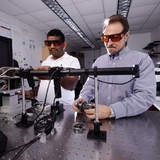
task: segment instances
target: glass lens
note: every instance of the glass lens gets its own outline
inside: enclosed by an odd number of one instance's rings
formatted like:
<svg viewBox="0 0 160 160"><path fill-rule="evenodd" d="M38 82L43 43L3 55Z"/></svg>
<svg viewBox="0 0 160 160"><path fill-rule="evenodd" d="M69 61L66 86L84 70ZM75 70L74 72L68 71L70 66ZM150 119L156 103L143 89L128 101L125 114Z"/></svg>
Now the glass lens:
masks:
<svg viewBox="0 0 160 160"><path fill-rule="evenodd" d="M105 42L109 42L109 37L105 35L102 35L101 37L101 41Z"/></svg>
<svg viewBox="0 0 160 160"><path fill-rule="evenodd" d="M111 38L111 39L113 42L117 42L121 40L122 38L121 34L116 34L118 35L113 35Z"/></svg>
<svg viewBox="0 0 160 160"><path fill-rule="evenodd" d="M45 40L44 42L46 46L50 47L52 44L56 47L61 45L61 41L59 40L52 40L54 41Z"/></svg>

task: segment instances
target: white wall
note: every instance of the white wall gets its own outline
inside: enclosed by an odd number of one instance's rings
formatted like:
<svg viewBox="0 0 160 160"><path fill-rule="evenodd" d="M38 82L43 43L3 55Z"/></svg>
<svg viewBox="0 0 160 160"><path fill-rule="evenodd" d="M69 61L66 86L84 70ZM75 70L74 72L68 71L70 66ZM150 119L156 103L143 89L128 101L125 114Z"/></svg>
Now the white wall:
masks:
<svg viewBox="0 0 160 160"><path fill-rule="evenodd" d="M151 32L151 41L150 42L156 41L160 41L160 24L156 29ZM154 62L155 66L157 66L156 63L159 62L160 62L160 54L156 54L152 56L152 58ZM160 53L160 46L159 44L156 48L156 52Z"/></svg>
<svg viewBox="0 0 160 160"><path fill-rule="evenodd" d="M18 27L25 29L30 32L34 34L35 38L35 44L36 56L36 60L32 65L32 67L36 67L40 66L40 61L42 58L42 47L44 44L44 39L46 39L46 34L40 31L39 31L32 27L13 17L1 11L0 12L0 20L1 20L8 23L12 25L16 25Z"/></svg>
<svg viewBox="0 0 160 160"><path fill-rule="evenodd" d="M86 68L91 68L93 63L95 59L101 55L101 54L100 50L90 50L86 51L81 51L81 53L84 53L85 67Z"/></svg>
<svg viewBox="0 0 160 160"><path fill-rule="evenodd" d="M129 37L128 41L128 45L131 50L135 50L143 52L148 53L148 50L143 50L143 48L147 46L150 42L150 33L143 33L141 34L131 34Z"/></svg>
<svg viewBox="0 0 160 160"><path fill-rule="evenodd" d="M107 53L106 48L105 47L101 47L101 55L103 55Z"/></svg>
<svg viewBox="0 0 160 160"><path fill-rule="evenodd" d="M156 41L160 41L160 24L156 29L151 32L151 42Z"/></svg>
<svg viewBox="0 0 160 160"><path fill-rule="evenodd" d="M160 25L156 29L151 32L151 42L153 42L153 41L160 41ZM159 45L156 47L156 52L159 52L160 53L160 45ZM159 43L160 44L160 43Z"/></svg>

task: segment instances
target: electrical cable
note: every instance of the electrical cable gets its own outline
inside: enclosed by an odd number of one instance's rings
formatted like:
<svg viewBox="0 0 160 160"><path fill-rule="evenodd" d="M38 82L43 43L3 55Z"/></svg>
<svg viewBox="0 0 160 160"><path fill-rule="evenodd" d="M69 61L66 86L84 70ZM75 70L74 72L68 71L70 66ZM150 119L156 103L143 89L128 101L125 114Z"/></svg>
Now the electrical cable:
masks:
<svg viewBox="0 0 160 160"><path fill-rule="evenodd" d="M27 148L32 144L38 140L41 136L42 134L41 133L39 134L33 139L29 142L19 146L15 148L9 150L5 152L0 154L0 157L12 151L16 150L20 148L22 149L17 153L17 155L11 160L16 160L20 155L22 152L23 150L24 152L24 148L27 149L24 147L28 147ZM21 148L21 147L22 147L23 148Z"/></svg>
<svg viewBox="0 0 160 160"><path fill-rule="evenodd" d="M46 133L47 136L49 133L50 133L54 126L54 122L56 121L56 115L52 114L53 115L49 114L51 115L47 115L41 118L35 123L34 128L35 132L38 133L44 133L42 132Z"/></svg>
<svg viewBox="0 0 160 160"><path fill-rule="evenodd" d="M41 114L43 113L45 106L47 98L47 96L49 88L52 78L56 71L54 71L51 76L49 80L49 81L46 92L44 101L41 112L39 113L33 121L36 121Z"/></svg>
<svg viewBox="0 0 160 160"><path fill-rule="evenodd" d="M45 97L45 100L44 101L42 110L39 115L35 118L36 122L34 125L34 129L36 133L40 133L45 132L47 134L49 134L54 126L54 122L56 121L56 110L48 115L43 116L43 117L38 120L37 120L40 115L41 115L44 110L44 109L46 102L48 92L51 80L52 80L52 78L56 71L54 71L51 76L49 81Z"/></svg>
<svg viewBox="0 0 160 160"><path fill-rule="evenodd" d="M99 82L109 84L119 85L123 85L128 83L135 79L138 74L136 75L134 75L136 76L132 78L128 81L121 83L106 82L101 80L98 80ZM89 76L89 78L94 79L94 78Z"/></svg>
<svg viewBox="0 0 160 160"><path fill-rule="evenodd" d="M24 145L21 149L12 160L16 160L27 148L39 139L41 138L39 137L43 134L38 134L36 137L29 142L25 144Z"/></svg>
<svg viewBox="0 0 160 160"><path fill-rule="evenodd" d="M10 78L13 77L11 78L16 77L18 76L11 76L5 75L6 73L12 70L15 70L13 71L18 70L20 69L18 68L13 68L2 67L2 71L4 68L5 71L3 71L4 72L0 74L0 78ZM5 70L6 68L8 69L6 70Z"/></svg>

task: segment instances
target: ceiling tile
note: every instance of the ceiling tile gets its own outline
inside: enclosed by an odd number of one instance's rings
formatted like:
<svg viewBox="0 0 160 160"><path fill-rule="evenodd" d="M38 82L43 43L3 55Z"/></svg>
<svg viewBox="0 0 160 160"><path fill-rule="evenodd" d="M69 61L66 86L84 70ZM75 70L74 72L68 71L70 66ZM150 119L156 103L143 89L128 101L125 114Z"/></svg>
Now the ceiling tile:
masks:
<svg viewBox="0 0 160 160"><path fill-rule="evenodd" d="M87 0L71 0L75 3L79 3L84 2Z"/></svg>
<svg viewBox="0 0 160 160"><path fill-rule="evenodd" d="M118 1L116 0L112 0L112 1L110 4L107 0L103 0L103 2L104 6L103 4L104 10L105 12L114 11L118 10L117 9Z"/></svg>
<svg viewBox="0 0 160 160"><path fill-rule="evenodd" d="M93 32L92 33L96 38L98 34L98 38L99 37L102 35L102 31L100 31L96 29L91 31Z"/></svg>
<svg viewBox="0 0 160 160"><path fill-rule="evenodd" d="M56 21L45 22L45 24L52 28L62 28L67 26L63 21L59 20L54 20Z"/></svg>
<svg viewBox="0 0 160 160"><path fill-rule="evenodd" d="M89 15L99 13L101 13L103 9L102 5L102 1L98 0L99 1L95 0L89 0L81 3L77 3L76 6L80 14L84 16L85 15ZM93 9L87 9L87 7L91 7Z"/></svg>
<svg viewBox="0 0 160 160"><path fill-rule="evenodd" d="M153 31L153 29L143 29L139 32L142 33L147 33Z"/></svg>
<svg viewBox="0 0 160 160"><path fill-rule="evenodd" d="M22 15L18 15L14 17L24 22L28 22L26 23L30 24L40 23L40 21L31 15L29 14L20 14Z"/></svg>
<svg viewBox="0 0 160 160"><path fill-rule="evenodd" d="M143 25L131 25L130 28L132 30L140 30L142 26Z"/></svg>
<svg viewBox="0 0 160 160"><path fill-rule="evenodd" d="M80 15L80 14L76 7L74 6L76 5L68 5L63 7L66 12L67 12L70 17L74 18L75 17L79 17Z"/></svg>
<svg viewBox="0 0 160 160"><path fill-rule="evenodd" d="M116 14L116 10L112 10L114 11L105 12L105 18L107 18L111 16L111 15L115 15Z"/></svg>
<svg viewBox="0 0 160 160"><path fill-rule="evenodd" d="M44 10L48 8L45 4L44 6L44 3L40 0L8 0L20 8L27 12L33 12L41 10Z"/></svg>
<svg viewBox="0 0 160 160"><path fill-rule="evenodd" d="M88 25L91 31L92 30L99 28L97 29L102 30L102 24L98 23L94 23L92 24L88 24Z"/></svg>
<svg viewBox="0 0 160 160"><path fill-rule="evenodd" d="M65 27L63 27L63 31L61 31L65 34L70 34L67 36L75 36L73 35L77 36L77 34L75 34L75 33L72 29L67 26Z"/></svg>
<svg viewBox="0 0 160 160"><path fill-rule="evenodd" d="M23 10L12 3L11 3L7 0L0 0L0 10L12 16L22 14L27 12Z"/></svg>
<svg viewBox="0 0 160 160"><path fill-rule="evenodd" d="M130 30L130 34L138 34L138 30Z"/></svg>
<svg viewBox="0 0 160 160"><path fill-rule="evenodd" d="M146 5L158 4L160 1L160 0L132 0L131 4L131 8L132 6L133 8L142 6L142 7Z"/></svg>
<svg viewBox="0 0 160 160"><path fill-rule="evenodd" d="M100 14L95 14L84 16L83 17L86 23L90 24L95 23L102 23L102 22L104 19L104 14L102 13L98 13Z"/></svg>
<svg viewBox="0 0 160 160"><path fill-rule="evenodd" d="M152 15L148 18L147 23L149 22L150 23L159 22L160 24L160 15Z"/></svg>
<svg viewBox="0 0 160 160"><path fill-rule="evenodd" d="M81 17L76 17L74 18L75 17L72 18L74 22L78 25L82 25L86 24L83 18Z"/></svg>
<svg viewBox="0 0 160 160"><path fill-rule="evenodd" d="M154 22L156 23L147 23L141 28L144 29L153 29L159 25L159 22Z"/></svg>
<svg viewBox="0 0 160 160"><path fill-rule="evenodd" d="M58 0L58 3L62 6L73 4L72 0Z"/></svg>
<svg viewBox="0 0 160 160"><path fill-rule="evenodd" d="M142 24L146 22L148 18L148 16L144 16L146 17L140 17L132 18L128 18L128 21L130 25L138 24Z"/></svg>
<svg viewBox="0 0 160 160"><path fill-rule="evenodd" d="M39 30L44 31L44 30L48 30L52 29L45 24L43 23L39 23L31 25Z"/></svg>
<svg viewBox="0 0 160 160"><path fill-rule="evenodd" d="M131 6L128 16L128 18L134 18L147 16L151 14L154 10L156 8L156 4L152 4L154 5L149 5L140 7L132 8Z"/></svg>
<svg viewBox="0 0 160 160"><path fill-rule="evenodd" d="M49 9L45 9L47 10L43 10L35 12L31 12L30 14L34 16L34 17L38 19L42 22L46 22L55 20L59 20L59 18L54 12Z"/></svg>
<svg viewBox="0 0 160 160"><path fill-rule="evenodd" d="M159 5L158 4L153 13L153 15L157 14L158 16L160 13L160 2Z"/></svg>

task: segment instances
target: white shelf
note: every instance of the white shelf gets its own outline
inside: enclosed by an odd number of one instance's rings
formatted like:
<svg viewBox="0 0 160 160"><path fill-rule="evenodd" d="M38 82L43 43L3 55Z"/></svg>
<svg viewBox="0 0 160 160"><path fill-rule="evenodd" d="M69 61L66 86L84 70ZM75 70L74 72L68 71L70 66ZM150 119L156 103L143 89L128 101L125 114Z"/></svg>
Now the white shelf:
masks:
<svg viewBox="0 0 160 160"><path fill-rule="evenodd" d="M17 89L8 90L2 91L0 91L0 94L11 94L9 95L14 94L16 94L14 93L21 90L21 88L17 88Z"/></svg>

